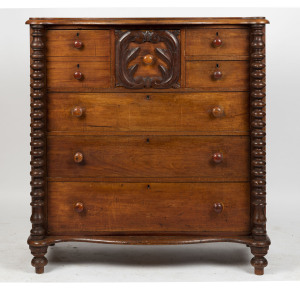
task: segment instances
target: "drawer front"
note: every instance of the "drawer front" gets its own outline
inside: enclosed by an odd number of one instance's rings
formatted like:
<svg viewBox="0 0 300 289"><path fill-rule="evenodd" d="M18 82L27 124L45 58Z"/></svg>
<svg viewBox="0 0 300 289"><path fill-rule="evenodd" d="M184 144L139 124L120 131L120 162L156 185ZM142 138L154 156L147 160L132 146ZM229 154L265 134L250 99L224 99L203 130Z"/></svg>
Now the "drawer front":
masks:
<svg viewBox="0 0 300 289"><path fill-rule="evenodd" d="M167 88L179 88L180 70L180 30L115 30L116 42L116 86L121 86L127 88L139 89L146 88L164 89Z"/></svg>
<svg viewBox="0 0 300 289"><path fill-rule="evenodd" d="M241 234L249 234L250 226L250 206L249 183L175 183L110 183L88 182L48 182L48 228L49 234L70 234L115 234L129 232L133 234L154 233L186 232L202 234L206 232L235 232Z"/></svg>
<svg viewBox="0 0 300 289"><path fill-rule="evenodd" d="M50 93L48 96L48 131L54 131L85 132L115 132L122 131L126 132L153 131L185 132L213 133L240 132L245 133L249 133L249 94L245 92L231 92L229 93L187 93L183 94L165 93L154 93L146 94L138 93L124 94L110 93L95 94L91 93Z"/></svg>
<svg viewBox="0 0 300 289"><path fill-rule="evenodd" d="M47 63L47 82L48 88L53 89L69 88L71 91L77 88L89 88L93 89L102 88L106 88L110 87L110 62L60 62L52 61Z"/></svg>
<svg viewBox="0 0 300 289"><path fill-rule="evenodd" d="M52 56L57 57L82 56L110 56L110 30L48 30L46 35L47 39L47 56L52 57Z"/></svg>
<svg viewBox="0 0 300 289"><path fill-rule="evenodd" d="M246 61L186 61L186 86L190 88L197 88L202 90L217 91L249 91L249 63Z"/></svg>
<svg viewBox="0 0 300 289"><path fill-rule="evenodd" d="M190 177L208 178L212 181L222 179L234 180L239 179L245 181L249 179L249 137L245 136L227 137L169 136L97 136L60 137L53 136L48 138L48 177L55 177L150 177L164 178L171 177L177 178Z"/></svg>
<svg viewBox="0 0 300 289"><path fill-rule="evenodd" d="M249 56L249 29L220 29L216 28L210 29L202 29L186 29L186 55L189 56L197 55L212 56L224 56L228 55L229 57L236 56Z"/></svg>

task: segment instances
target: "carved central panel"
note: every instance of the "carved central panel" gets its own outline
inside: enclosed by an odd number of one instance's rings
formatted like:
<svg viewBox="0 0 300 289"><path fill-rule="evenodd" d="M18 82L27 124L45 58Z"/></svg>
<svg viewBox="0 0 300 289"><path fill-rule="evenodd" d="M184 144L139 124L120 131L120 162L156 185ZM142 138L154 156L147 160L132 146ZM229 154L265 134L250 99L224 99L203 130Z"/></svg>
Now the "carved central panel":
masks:
<svg viewBox="0 0 300 289"><path fill-rule="evenodd" d="M115 30L116 38L116 86L121 86L134 89L149 88L155 88L159 89L168 88L179 88L180 64L180 43L178 39L180 31L176 30L169 31L167 30L141 31L143 30L133 31Z"/></svg>

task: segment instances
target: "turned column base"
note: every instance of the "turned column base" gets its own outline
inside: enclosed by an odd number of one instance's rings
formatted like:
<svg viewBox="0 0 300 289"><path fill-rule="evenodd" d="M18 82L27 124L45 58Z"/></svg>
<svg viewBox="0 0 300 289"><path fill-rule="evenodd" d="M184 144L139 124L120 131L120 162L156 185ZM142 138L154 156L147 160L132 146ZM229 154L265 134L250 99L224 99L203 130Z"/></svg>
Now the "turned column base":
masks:
<svg viewBox="0 0 300 289"><path fill-rule="evenodd" d="M254 271L255 275L263 275L264 273L264 268L269 264L264 256L267 254L269 247L270 246L265 246L267 247L251 247L251 252L254 256L251 261L251 265L254 267Z"/></svg>
<svg viewBox="0 0 300 289"><path fill-rule="evenodd" d="M39 247L29 246L30 249L33 256L34 256L31 262L32 266L35 267L35 271L37 274L41 274L44 273L44 268L48 263L48 261L45 255L47 252L48 246Z"/></svg>

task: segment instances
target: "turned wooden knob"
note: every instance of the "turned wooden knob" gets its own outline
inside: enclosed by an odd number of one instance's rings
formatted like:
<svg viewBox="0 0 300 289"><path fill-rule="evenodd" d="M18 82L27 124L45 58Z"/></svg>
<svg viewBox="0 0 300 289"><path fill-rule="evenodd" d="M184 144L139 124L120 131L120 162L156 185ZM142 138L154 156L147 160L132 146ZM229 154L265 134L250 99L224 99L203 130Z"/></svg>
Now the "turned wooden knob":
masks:
<svg viewBox="0 0 300 289"><path fill-rule="evenodd" d="M148 54L143 57L143 62L146 64L151 64L153 62L154 58L151 54Z"/></svg>
<svg viewBox="0 0 300 289"><path fill-rule="evenodd" d="M212 43L214 47L220 47L222 45L222 41L220 37L217 36L213 41Z"/></svg>
<svg viewBox="0 0 300 289"><path fill-rule="evenodd" d="M77 39L77 40L74 41L74 48L75 48L79 49L83 47L83 45L82 41L81 41Z"/></svg>
<svg viewBox="0 0 300 289"><path fill-rule="evenodd" d="M222 107L218 106L216 106L212 108L212 114L215 118L219 118L223 116L224 115L224 111Z"/></svg>
<svg viewBox="0 0 300 289"><path fill-rule="evenodd" d="M77 202L74 206L75 211L79 213L83 211L84 210L84 206L82 202Z"/></svg>
<svg viewBox="0 0 300 289"><path fill-rule="evenodd" d="M216 70L213 75L214 79L216 79L217 80L222 78L222 72L220 70Z"/></svg>
<svg viewBox="0 0 300 289"><path fill-rule="evenodd" d="M83 78L83 74L79 71L76 71L73 76L74 76L75 79L80 80Z"/></svg>
<svg viewBox="0 0 300 289"><path fill-rule="evenodd" d="M215 203L214 206L214 211L217 213L221 213L223 210L223 204L221 203Z"/></svg>
<svg viewBox="0 0 300 289"><path fill-rule="evenodd" d="M76 117L81 117L83 114L83 109L79 106L75 106L72 110L72 115Z"/></svg>
<svg viewBox="0 0 300 289"><path fill-rule="evenodd" d="M75 153L74 157L74 161L77 163L81 163L83 160L83 154L80 152L76 152L78 153Z"/></svg>
<svg viewBox="0 0 300 289"><path fill-rule="evenodd" d="M223 154L219 152L217 152L213 154L212 159L214 163L221 163L223 160Z"/></svg>

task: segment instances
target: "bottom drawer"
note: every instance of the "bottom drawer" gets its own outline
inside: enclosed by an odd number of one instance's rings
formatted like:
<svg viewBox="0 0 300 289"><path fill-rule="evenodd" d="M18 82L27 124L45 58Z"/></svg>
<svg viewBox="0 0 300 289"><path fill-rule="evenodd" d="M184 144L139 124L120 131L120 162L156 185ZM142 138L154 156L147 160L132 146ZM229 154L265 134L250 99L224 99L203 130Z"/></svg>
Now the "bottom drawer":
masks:
<svg viewBox="0 0 300 289"><path fill-rule="evenodd" d="M203 234L211 232L232 232L236 234L248 234L250 230L250 204L249 183L123 183L76 182L48 182L48 235L88 235L123 234L127 233L134 234L157 234L186 233Z"/></svg>

